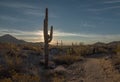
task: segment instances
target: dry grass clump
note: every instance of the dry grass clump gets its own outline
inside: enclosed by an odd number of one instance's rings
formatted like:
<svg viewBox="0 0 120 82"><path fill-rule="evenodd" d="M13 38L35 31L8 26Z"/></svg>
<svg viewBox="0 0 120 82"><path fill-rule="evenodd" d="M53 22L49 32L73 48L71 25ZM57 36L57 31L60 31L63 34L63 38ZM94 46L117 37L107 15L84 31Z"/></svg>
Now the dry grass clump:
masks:
<svg viewBox="0 0 120 82"><path fill-rule="evenodd" d="M0 43L0 56L3 57L7 56L11 57L18 56L19 55L20 49L16 44L8 43Z"/></svg>
<svg viewBox="0 0 120 82"><path fill-rule="evenodd" d="M117 45L115 52L118 54L120 53L120 45Z"/></svg>
<svg viewBox="0 0 120 82"><path fill-rule="evenodd" d="M47 77L47 80L50 82L65 82L65 73L60 74L60 73L53 71L55 72L51 71L53 72L49 71L45 74L45 77Z"/></svg>
<svg viewBox="0 0 120 82"><path fill-rule="evenodd" d="M115 55L114 54L112 58L113 64L117 65L120 64L120 46L119 44L115 50L116 54Z"/></svg>
<svg viewBox="0 0 120 82"><path fill-rule="evenodd" d="M40 77L38 76L33 76L25 74L17 74L19 73L16 74L13 76L12 77L13 82L40 82Z"/></svg>
<svg viewBox="0 0 120 82"><path fill-rule="evenodd" d="M0 79L0 82L40 82L40 77L38 76L33 76L25 74L21 74L17 73L15 74L10 78L6 78Z"/></svg>
<svg viewBox="0 0 120 82"><path fill-rule="evenodd" d="M16 74L14 73L22 72L24 68L23 65L24 65L21 58L16 56L14 57L10 57L12 56L5 55L4 58L4 64L0 65L0 78L7 78L5 77L9 78L13 76L12 75Z"/></svg>
<svg viewBox="0 0 120 82"><path fill-rule="evenodd" d="M75 48L75 52L80 55L85 57L93 54L93 47L92 49L89 45L86 45L82 46Z"/></svg>
<svg viewBox="0 0 120 82"><path fill-rule="evenodd" d="M65 81L64 77L60 77L56 76L52 78L52 82L64 82Z"/></svg>
<svg viewBox="0 0 120 82"><path fill-rule="evenodd" d="M6 66L9 68L16 69L22 69L20 68L24 65L21 57L16 56L12 57L6 55L4 59L5 59Z"/></svg>
<svg viewBox="0 0 120 82"><path fill-rule="evenodd" d="M37 75L33 75L29 74L29 70L31 69L26 69L27 67L26 66L23 62L22 58L20 57L16 54L13 56L11 56L7 54L8 55L5 54L3 58L4 58L4 64L0 65L0 82L40 82L40 79L38 75L36 74Z"/></svg>
<svg viewBox="0 0 120 82"><path fill-rule="evenodd" d="M15 46L15 44L7 43L0 43L0 49L9 49L10 47L14 48Z"/></svg>
<svg viewBox="0 0 120 82"><path fill-rule="evenodd" d="M39 52L42 51L40 47L38 46L31 45L29 44L30 45L26 44L23 46L22 44L21 47L23 50L30 50L38 52L39 50Z"/></svg>
<svg viewBox="0 0 120 82"><path fill-rule="evenodd" d="M55 57L53 58L55 59L53 59L57 65L61 64L65 64L69 65L82 59L81 58L79 55L59 55Z"/></svg>
<svg viewBox="0 0 120 82"><path fill-rule="evenodd" d="M3 78L5 79L0 79L0 82L14 82L10 79L12 78Z"/></svg>

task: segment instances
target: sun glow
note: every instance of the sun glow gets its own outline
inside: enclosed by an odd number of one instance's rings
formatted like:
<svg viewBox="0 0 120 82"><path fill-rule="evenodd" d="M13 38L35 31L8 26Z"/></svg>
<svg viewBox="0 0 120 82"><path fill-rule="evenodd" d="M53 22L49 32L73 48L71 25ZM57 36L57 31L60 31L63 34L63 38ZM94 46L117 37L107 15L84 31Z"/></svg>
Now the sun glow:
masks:
<svg viewBox="0 0 120 82"><path fill-rule="evenodd" d="M119 41L120 39L120 34L110 34L112 35L107 34L109 35L95 34L79 33L75 33L65 32L57 30L54 30L53 33L53 37L52 42L49 43L51 44L55 44L55 46L58 40L60 42L62 39L64 45L65 44L71 44L73 42L77 42L77 43L81 42L88 43L95 43L97 41L109 42L108 41L110 42L115 40ZM2 35L9 34L14 36L18 39L24 40L28 42L44 42L44 39L43 30L27 31L20 30L10 29L0 29L1 36ZM48 33L49 35L49 32Z"/></svg>

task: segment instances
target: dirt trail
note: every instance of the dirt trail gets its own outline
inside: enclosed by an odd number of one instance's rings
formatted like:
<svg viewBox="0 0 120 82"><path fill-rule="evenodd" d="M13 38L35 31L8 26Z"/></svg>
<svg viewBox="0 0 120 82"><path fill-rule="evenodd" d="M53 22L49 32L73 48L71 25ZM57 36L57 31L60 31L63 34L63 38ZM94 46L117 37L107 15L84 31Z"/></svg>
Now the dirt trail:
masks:
<svg viewBox="0 0 120 82"><path fill-rule="evenodd" d="M112 71L110 71L113 77L106 77L108 76L103 68L101 64L101 59L93 58L88 58L87 61L86 61L83 63L79 63L79 62L74 64L67 69L71 72L68 73L68 78L67 76L68 79L67 80L68 82L119 82L119 80L117 80L115 81L116 77L115 78L115 73L112 73Z"/></svg>
<svg viewBox="0 0 120 82"><path fill-rule="evenodd" d="M84 82L111 82L106 80L109 80L105 78L107 77L106 76L103 70L103 69L100 64L100 60L98 59L91 58L87 60L88 61L84 63L84 67L85 65L84 69L85 73Z"/></svg>
<svg viewBox="0 0 120 82"><path fill-rule="evenodd" d="M86 59L84 60L86 61L77 62L71 65L67 68L66 68L67 70L65 74L66 74L65 77L65 82L120 82L120 74L116 71L115 70L112 66L110 61L108 60L107 60L100 58L88 58ZM50 82L50 78L49 80L46 76L47 70L45 73L45 70L41 70L40 75L41 73L41 82Z"/></svg>

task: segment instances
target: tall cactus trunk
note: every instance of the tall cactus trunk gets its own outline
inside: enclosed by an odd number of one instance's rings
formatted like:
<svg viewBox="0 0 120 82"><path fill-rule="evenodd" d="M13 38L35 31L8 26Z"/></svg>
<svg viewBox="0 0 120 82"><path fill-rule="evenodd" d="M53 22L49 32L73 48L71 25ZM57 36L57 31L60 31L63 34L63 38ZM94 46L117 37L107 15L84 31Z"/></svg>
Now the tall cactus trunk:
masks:
<svg viewBox="0 0 120 82"><path fill-rule="evenodd" d="M50 34L48 34L48 9L47 7L45 13L44 26L44 47L45 61L45 68L48 68L49 54L49 49L48 51L49 43L50 42L52 41L53 33L53 26L51 26Z"/></svg>

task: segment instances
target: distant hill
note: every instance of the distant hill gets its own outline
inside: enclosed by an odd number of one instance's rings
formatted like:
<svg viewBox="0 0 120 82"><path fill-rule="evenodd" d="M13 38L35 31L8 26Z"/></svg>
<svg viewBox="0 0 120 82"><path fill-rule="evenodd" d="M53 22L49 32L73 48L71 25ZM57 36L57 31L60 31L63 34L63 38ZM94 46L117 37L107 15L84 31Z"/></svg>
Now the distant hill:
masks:
<svg viewBox="0 0 120 82"><path fill-rule="evenodd" d="M101 46L106 46L113 47L117 47L117 45L120 45L120 41L115 41L107 43L98 42L92 45L100 47Z"/></svg>
<svg viewBox="0 0 120 82"><path fill-rule="evenodd" d="M8 43L21 44L28 44L36 46L43 46L45 44L43 42L39 42L35 43L31 42L27 42L23 40L20 40L16 38L9 34L5 34L7 35L0 36L0 42L3 43Z"/></svg>
<svg viewBox="0 0 120 82"><path fill-rule="evenodd" d="M97 46L103 46L107 44L100 42L96 42L96 43L92 45Z"/></svg>
<svg viewBox="0 0 120 82"><path fill-rule="evenodd" d="M120 45L120 41L114 41L107 44L110 46L115 46Z"/></svg>
<svg viewBox="0 0 120 82"><path fill-rule="evenodd" d="M6 35L0 36L0 42L3 43L11 43L20 44L27 43L23 40L21 40L17 39L11 35L7 34Z"/></svg>

